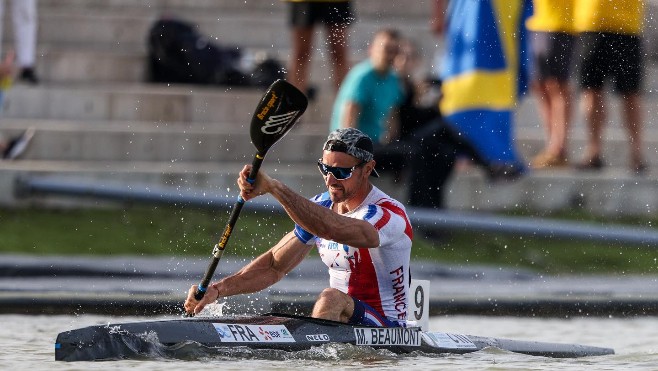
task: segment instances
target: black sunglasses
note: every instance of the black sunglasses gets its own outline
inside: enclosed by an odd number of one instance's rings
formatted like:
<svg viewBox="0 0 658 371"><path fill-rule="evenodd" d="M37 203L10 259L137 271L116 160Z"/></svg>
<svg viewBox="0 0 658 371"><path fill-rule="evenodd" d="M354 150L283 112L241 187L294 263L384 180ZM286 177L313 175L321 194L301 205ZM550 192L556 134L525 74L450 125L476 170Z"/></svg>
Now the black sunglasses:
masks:
<svg viewBox="0 0 658 371"><path fill-rule="evenodd" d="M350 168L329 166L329 165L323 163L320 158L317 163L319 169L323 176L327 176L330 172L334 177L335 179L340 180L346 180L351 177L353 172L357 167L361 166L367 162L362 162Z"/></svg>

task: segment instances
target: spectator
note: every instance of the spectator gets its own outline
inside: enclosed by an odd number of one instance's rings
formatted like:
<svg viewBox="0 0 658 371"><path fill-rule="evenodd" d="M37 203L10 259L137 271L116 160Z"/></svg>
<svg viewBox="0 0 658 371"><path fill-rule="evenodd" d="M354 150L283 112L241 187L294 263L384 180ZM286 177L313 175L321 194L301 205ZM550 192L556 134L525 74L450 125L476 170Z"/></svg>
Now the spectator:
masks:
<svg viewBox="0 0 658 371"><path fill-rule="evenodd" d="M26 130L21 135L6 139L0 135L0 151L3 160L14 160L20 157L25 151L28 147L33 137L34 133L34 129L30 127Z"/></svg>
<svg viewBox="0 0 658 371"><path fill-rule="evenodd" d="M581 63L580 83L582 88L582 101L589 130L587 146L584 158L577 168L597 170L603 167L602 145L603 127L605 122L606 112L603 89L604 81L609 77L613 79L615 92L621 96L624 110L623 116L630 147L630 170L639 175L647 169L642 155L641 79L642 61L641 38L643 15L643 0L577 0L574 14L576 31L580 32L583 48Z"/></svg>
<svg viewBox="0 0 658 371"><path fill-rule="evenodd" d="M531 160L531 167L537 169L558 166L563 166L567 164L567 156L566 145L571 111L570 107L571 97L571 90L569 81L575 38L573 30L573 16L574 0L534 0L533 8L534 14L526 23L528 29L532 31L531 35L532 53L535 69L531 83L531 87L536 96L540 114L546 131L546 141L545 148Z"/></svg>
<svg viewBox="0 0 658 371"><path fill-rule="evenodd" d="M16 51L17 62L19 69L18 79L35 85L39 81L35 71L36 53L37 21L37 7L36 0L12 0L12 16L15 41L14 47ZM4 10L5 0L0 0L0 39L2 39L2 19L4 19Z"/></svg>
<svg viewBox="0 0 658 371"><path fill-rule="evenodd" d="M397 107L401 104L403 96L402 86L399 78L392 68L394 59L397 55L400 37L398 31L391 29L384 29L375 33L368 50L369 58L359 63L349 72L339 90L334 104L331 121L331 131L341 128L353 127L358 129L370 137L377 147L387 143L393 138L397 138L399 125L394 117Z"/></svg>
<svg viewBox="0 0 658 371"><path fill-rule="evenodd" d="M6 160L13 160L22 155L29 145L34 134L34 128L28 128L24 133L19 136L8 138L8 139L1 135L0 136L0 154L2 155L1 159ZM14 60L15 56L13 50L6 55L4 59L0 64L0 108L2 103L5 92L11 84L12 76L14 72Z"/></svg>
<svg viewBox="0 0 658 371"><path fill-rule="evenodd" d="M310 0L306 1L288 0L289 1L292 53L290 61L288 80L299 89L304 92L312 99L314 94L309 88L307 80L309 73L314 37L314 26L319 23L324 23L326 42L333 65L333 74L332 78L336 91L349 70L347 38L347 28L355 19L349 0Z"/></svg>
<svg viewBox="0 0 658 371"><path fill-rule="evenodd" d="M518 173L509 171L508 167L489 164L466 138L462 136L448 123L441 116L433 121L416 132L415 137L414 151L408 156L411 172L409 177L408 204L412 206L440 209L444 207L444 187L453 172L459 158L465 158L478 165L485 167L489 180L507 179L517 177Z"/></svg>
<svg viewBox="0 0 658 371"><path fill-rule="evenodd" d="M402 38L399 44L399 50L393 62L393 67L402 82L403 90L403 98L397 112L399 131L398 135L386 144L378 146L375 151L375 158L379 171L392 173L396 182L402 180L402 173L410 164L409 158L416 149L417 131L440 116L436 104L422 107L421 102L429 90L431 82L417 79L416 74L420 59L417 47L412 41Z"/></svg>
<svg viewBox="0 0 658 371"><path fill-rule="evenodd" d="M460 135L441 115L438 109L419 107L417 102L411 103L408 98L400 110L402 133L406 130L411 130L410 134L401 136L403 140L412 150L401 154L401 159L410 169L408 191L408 204L412 206L439 209L444 207L444 188L457 165L460 160L466 160L484 168L489 180L494 181L517 178L518 173L509 171L507 167L501 164L490 164L479 154L477 150L465 137ZM433 230L418 229L427 237L433 238L437 235ZM381 166L378 159L378 169L384 170L386 163ZM439 81L433 83L441 85Z"/></svg>
<svg viewBox="0 0 658 371"><path fill-rule="evenodd" d="M445 51L441 71L443 84L440 111L457 132L472 144L485 161L500 168L505 167L509 176L517 176L523 172L524 166L514 147L513 128L513 117L519 96L525 92L528 72L525 20L531 11L530 0L484 0L480 1L454 0L447 4L447 0L435 0L434 16L430 24L436 34L445 32Z"/></svg>
<svg viewBox="0 0 658 371"><path fill-rule="evenodd" d="M473 147L464 137L460 136L443 120L437 107L438 101L427 108L421 104L427 94L430 84L437 84L436 80L429 82L417 79L416 72L420 60L416 46L409 40L402 38L398 54L394 60L394 68L402 80L404 88L404 98L399 110L399 118L400 132L397 138L375 151L375 158L379 172L391 171L396 181L401 181L403 171L410 170L408 194L409 205L422 207L443 208L443 188L452 173L458 158L466 158L486 168L490 177L496 178L500 175L484 161ZM422 233L430 234L428 230Z"/></svg>
<svg viewBox="0 0 658 371"><path fill-rule="evenodd" d="M405 140L409 138L419 129L424 126L429 122L439 117L437 102L433 101L428 103L425 98L429 95L429 91L441 84L437 80L420 79L416 76L419 65L421 61L417 46L410 39L402 39L400 43L399 52L395 58L393 67L401 79L404 90L404 97L399 109L400 132L399 137L400 140Z"/></svg>

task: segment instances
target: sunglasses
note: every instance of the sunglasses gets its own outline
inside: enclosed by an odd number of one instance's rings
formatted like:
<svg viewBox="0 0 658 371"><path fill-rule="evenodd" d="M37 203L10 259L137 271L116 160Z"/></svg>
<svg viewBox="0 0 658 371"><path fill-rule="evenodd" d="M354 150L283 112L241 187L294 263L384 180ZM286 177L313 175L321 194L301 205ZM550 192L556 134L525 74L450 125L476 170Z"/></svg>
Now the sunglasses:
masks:
<svg viewBox="0 0 658 371"><path fill-rule="evenodd" d="M329 165L323 163L320 158L317 163L319 169L323 176L327 176L330 172L334 177L335 179L340 180L347 180L352 176L353 172L357 167L362 166L366 162L362 162L350 168L329 166Z"/></svg>

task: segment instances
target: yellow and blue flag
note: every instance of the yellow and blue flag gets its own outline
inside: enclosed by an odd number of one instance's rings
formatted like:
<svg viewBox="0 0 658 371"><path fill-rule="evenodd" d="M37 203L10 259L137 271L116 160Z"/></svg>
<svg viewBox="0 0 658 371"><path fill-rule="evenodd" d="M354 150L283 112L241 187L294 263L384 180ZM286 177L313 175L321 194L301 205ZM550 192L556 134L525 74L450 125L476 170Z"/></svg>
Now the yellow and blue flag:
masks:
<svg viewBox="0 0 658 371"><path fill-rule="evenodd" d="M454 125L456 129L473 143L485 160L495 163L510 163L523 166L514 147L513 126L513 116L519 97L527 91L530 64L527 32L525 26L526 19L533 14L531 0L450 0L447 12L446 50L441 67L442 93L440 108L447 121Z"/></svg>

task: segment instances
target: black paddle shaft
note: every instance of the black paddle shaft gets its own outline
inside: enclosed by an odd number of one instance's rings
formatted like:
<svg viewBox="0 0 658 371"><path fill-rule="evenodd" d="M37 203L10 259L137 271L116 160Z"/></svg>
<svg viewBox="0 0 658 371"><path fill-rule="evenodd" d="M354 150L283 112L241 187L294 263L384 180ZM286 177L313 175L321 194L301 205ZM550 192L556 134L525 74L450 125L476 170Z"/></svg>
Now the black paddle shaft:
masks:
<svg viewBox="0 0 658 371"><path fill-rule="evenodd" d="M229 240L245 201L240 195L237 201L234 205L229 220L219 241L215 246L212 253L212 257L205 274L195 293L195 299L200 300L204 297L205 293L220 260L223 254L223 252ZM258 154L254 157L251 170L247 180L251 183L254 183L258 171L263 161L264 156Z"/></svg>
<svg viewBox="0 0 658 371"><path fill-rule="evenodd" d="M283 80L277 80L269 88L261 100L252 119L250 130L251 139L257 151L252 164L252 168L247 180L253 183L269 148L285 135L289 131L306 109L308 102L306 96L295 87ZM214 246L211 260L203 278L196 291L194 296L196 300L201 300L204 296L230 237L245 201L240 195L233 208L230 218L218 243Z"/></svg>

